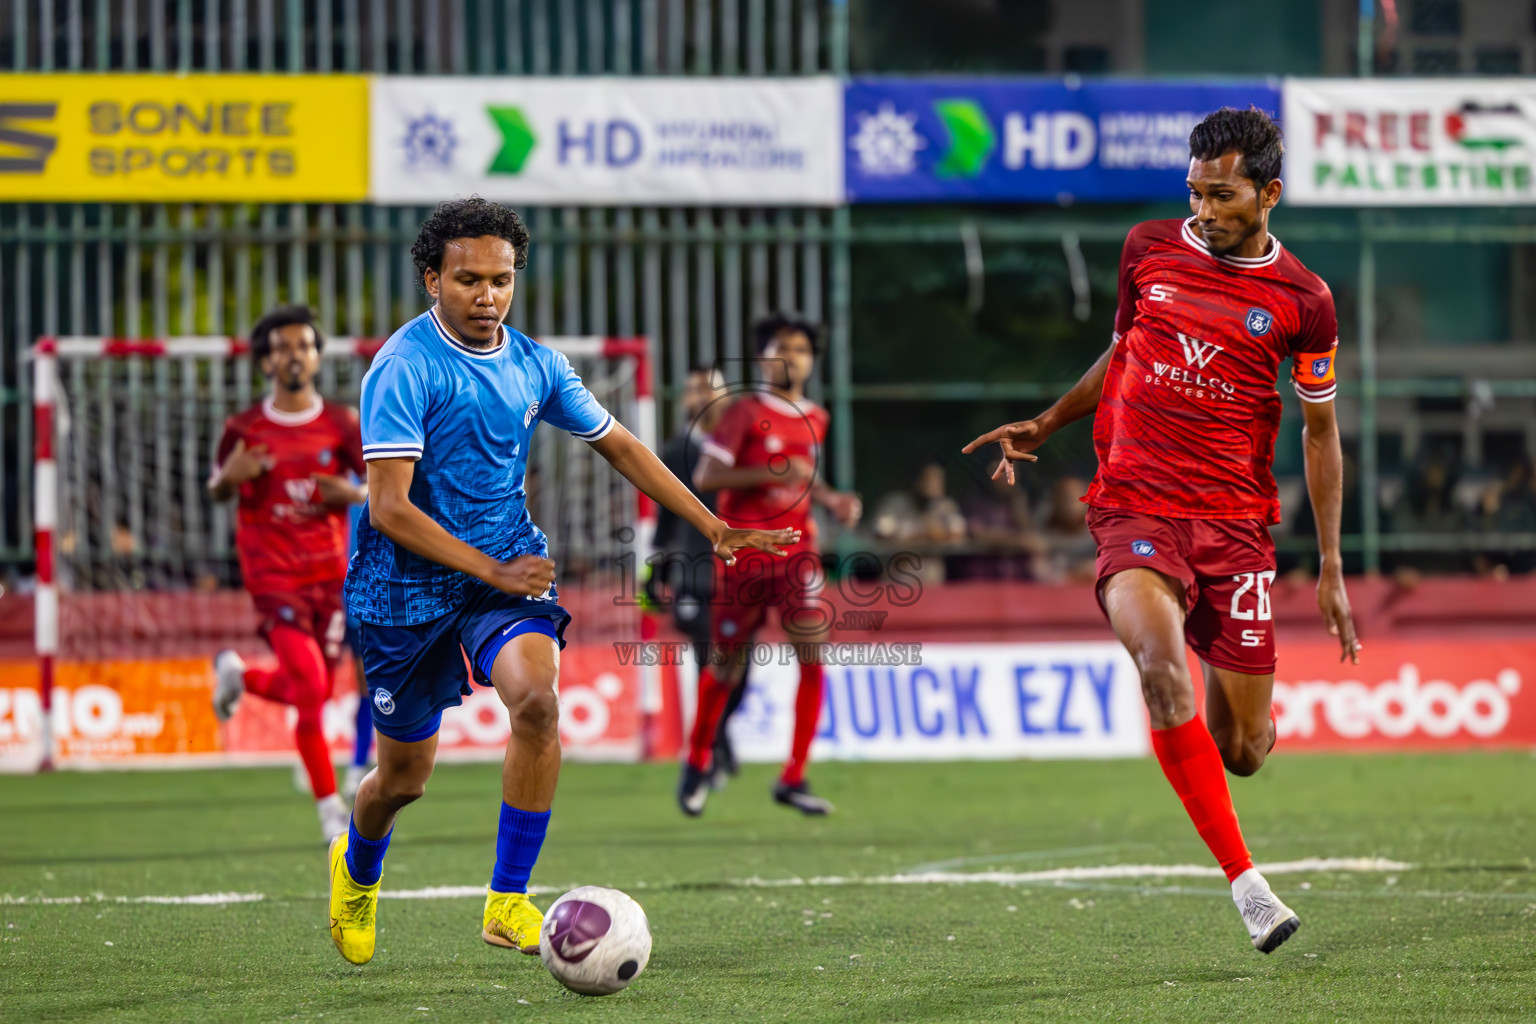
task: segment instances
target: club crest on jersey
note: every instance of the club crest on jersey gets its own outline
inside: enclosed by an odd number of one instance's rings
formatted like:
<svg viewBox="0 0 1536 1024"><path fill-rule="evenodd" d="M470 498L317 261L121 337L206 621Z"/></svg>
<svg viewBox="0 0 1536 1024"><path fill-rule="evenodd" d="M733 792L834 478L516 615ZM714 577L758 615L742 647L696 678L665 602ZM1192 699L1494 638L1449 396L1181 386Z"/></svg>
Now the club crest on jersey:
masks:
<svg viewBox="0 0 1536 1024"><path fill-rule="evenodd" d="M320 465L325 466L329 465L332 460L332 453L328 448L320 452L317 458Z"/></svg>
<svg viewBox="0 0 1536 1024"><path fill-rule="evenodd" d="M1248 310L1245 319L1245 324L1251 335L1255 337L1262 337L1270 331L1273 323L1273 315L1265 310L1255 307Z"/></svg>
<svg viewBox="0 0 1536 1024"><path fill-rule="evenodd" d="M1331 363L1331 357L1325 357L1316 359L1312 362L1312 376L1321 378L1327 374Z"/></svg>
<svg viewBox="0 0 1536 1024"><path fill-rule="evenodd" d="M395 708L395 703L391 692L384 689L375 690L372 700L377 711L383 715L391 715Z"/></svg>
<svg viewBox="0 0 1536 1024"><path fill-rule="evenodd" d="M1151 557L1156 553L1154 545L1150 542L1146 540L1135 540L1130 545L1133 553L1139 556L1146 557Z"/></svg>
<svg viewBox="0 0 1536 1024"><path fill-rule="evenodd" d="M525 429L529 428L534 418L538 414L539 408L539 401L534 401L528 407L525 413L524 420L524 425Z"/></svg>
<svg viewBox="0 0 1536 1024"><path fill-rule="evenodd" d="M764 449L770 453L776 453L782 451L784 447L784 441L775 435L771 434L764 439Z"/></svg>

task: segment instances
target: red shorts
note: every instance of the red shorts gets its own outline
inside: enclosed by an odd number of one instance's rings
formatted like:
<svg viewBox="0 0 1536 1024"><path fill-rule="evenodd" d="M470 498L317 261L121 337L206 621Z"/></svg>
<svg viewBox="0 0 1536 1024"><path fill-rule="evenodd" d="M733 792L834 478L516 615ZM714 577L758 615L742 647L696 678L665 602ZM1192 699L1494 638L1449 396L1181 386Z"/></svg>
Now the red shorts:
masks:
<svg viewBox="0 0 1536 1024"><path fill-rule="evenodd" d="M1150 568L1183 584L1186 604L1185 639L1202 661L1216 667L1253 675L1273 674L1276 665L1275 642L1270 592L1276 573L1275 547L1267 526L1257 519L1229 520L1174 519L1120 510L1091 508L1087 522L1098 547L1096 566L1101 609L1103 586L1111 575L1134 568Z"/></svg>
<svg viewBox="0 0 1536 1024"><path fill-rule="evenodd" d="M334 583L313 585L288 592L253 593L252 598L260 620L258 633L266 639L277 626L290 626L312 636L318 643L327 662L332 664L339 658L346 631L346 614L341 580Z"/></svg>
<svg viewBox="0 0 1536 1024"><path fill-rule="evenodd" d="M835 614L831 603L822 594L825 578L819 553L815 549L802 545L788 548L785 558L753 551L740 551L733 567L717 561L714 595L712 601L712 638L714 643L727 645L746 642L763 625L769 606L777 609L781 625L793 640L809 640L831 626Z"/></svg>

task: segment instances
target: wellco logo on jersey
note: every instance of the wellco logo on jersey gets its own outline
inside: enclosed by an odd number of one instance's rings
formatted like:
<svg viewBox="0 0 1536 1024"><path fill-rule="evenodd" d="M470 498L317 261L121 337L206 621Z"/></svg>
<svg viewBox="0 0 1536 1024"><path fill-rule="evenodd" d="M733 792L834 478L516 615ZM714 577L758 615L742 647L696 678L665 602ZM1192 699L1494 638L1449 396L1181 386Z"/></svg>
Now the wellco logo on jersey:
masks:
<svg viewBox="0 0 1536 1024"><path fill-rule="evenodd" d="M372 700L375 707L379 713L386 716L392 714L395 708L395 703L391 692L385 689L379 689L374 692Z"/></svg>
<svg viewBox="0 0 1536 1024"><path fill-rule="evenodd" d="M1250 334L1256 337L1262 337L1270 331L1273 321L1273 316L1268 311L1257 308L1250 308L1247 312L1245 319L1245 324Z"/></svg>
<svg viewBox="0 0 1536 1024"><path fill-rule="evenodd" d="M1152 362L1153 372L1145 376L1145 383L1157 386L1171 385L1174 389L1192 398L1235 401L1236 387L1218 376L1209 376L1203 372L1215 357L1224 350L1223 346L1179 333L1178 337L1186 364L1183 368L1165 362Z"/></svg>

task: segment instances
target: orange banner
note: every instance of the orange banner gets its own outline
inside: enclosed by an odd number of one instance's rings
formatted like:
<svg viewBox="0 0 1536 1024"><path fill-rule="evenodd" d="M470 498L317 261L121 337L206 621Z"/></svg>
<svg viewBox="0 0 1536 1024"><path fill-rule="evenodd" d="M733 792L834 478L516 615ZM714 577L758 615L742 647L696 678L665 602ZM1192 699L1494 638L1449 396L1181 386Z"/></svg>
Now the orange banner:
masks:
<svg viewBox="0 0 1536 1024"><path fill-rule="evenodd" d="M213 677L208 658L58 664L51 716L56 762L65 767L142 763L250 762L293 756L293 710L248 694L227 726L216 722L211 705ZM640 753L639 675L635 666L621 666L610 646L571 647L562 652L560 732L566 755L576 759L637 760ZM0 660L0 770L28 771L38 764L42 718L36 662L28 660ZM502 756L510 730L506 711L493 689L477 686L464 704L445 713L438 751L449 758L494 759ZM357 696L350 665L344 661L322 716L325 736L338 760L350 754L353 745Z"/></svg>

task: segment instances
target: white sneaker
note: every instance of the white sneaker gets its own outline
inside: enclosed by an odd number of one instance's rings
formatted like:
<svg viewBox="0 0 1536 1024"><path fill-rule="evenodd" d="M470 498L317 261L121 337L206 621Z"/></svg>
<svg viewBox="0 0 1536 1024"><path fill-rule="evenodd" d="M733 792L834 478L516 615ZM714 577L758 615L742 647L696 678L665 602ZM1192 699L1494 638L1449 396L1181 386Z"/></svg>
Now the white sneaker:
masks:
<svg viewBox="0 0 1536 1024"><path fill-rule="evenodd" d="M357 791L361 783L371 769L367 766L349 765L345 773L340 789L344 799L350 804L355 803Z"/></svg>
<svg viewBox="0 0 1536 1024"><path fill-rule="evenodd" d="M213 710L219 722L227 722L233 715L244 692L243 676L247 668L242 658L232 650L226 649L218 653L214 659L213 666L216 676L216 685L213 697Z"/></svg>
<svg viewBox="0 0 1536 1024"><path fill-rule="evenodd" d="M1265 879L1256 869L1250 868L1231 883L1234 901L1246 926L1254 947L1264 954L1271 953L1297 931L1300 925L1299 917L1274 895Z"/></svg>
<svg viewBox="0 0 1536 1024"><path fill-rule="evenodd" d="M323 838L328 842L336 836L345 834L349 831L350 811L339 793L334 793L316 802L318 815Z"/></svg>

